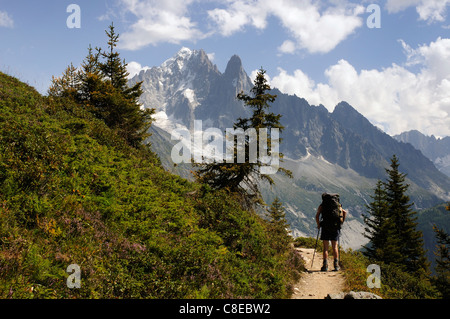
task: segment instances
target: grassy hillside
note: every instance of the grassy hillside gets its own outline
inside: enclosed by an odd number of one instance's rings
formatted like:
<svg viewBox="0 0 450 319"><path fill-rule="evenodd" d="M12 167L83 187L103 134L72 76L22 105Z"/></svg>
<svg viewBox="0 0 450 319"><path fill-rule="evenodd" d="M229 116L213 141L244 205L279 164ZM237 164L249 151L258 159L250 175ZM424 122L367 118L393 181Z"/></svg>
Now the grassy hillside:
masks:
<svg viewBox="0 0 450 319"><path fill-rule="evenodd" d="M298 278L299 258L291 248L277 249L275 234L271 233L268 223L254 213L242 210L228 194L215 192L171 174L162 168L158 159L148 148L136 149L130 147L100 120L69 100L43 97L32 88L10 76L0 73L0 298L281 298L290 296L292 282ZM69 275L65 270L72 263L81 267L81 289L69 289L65 283Z"/></svg>

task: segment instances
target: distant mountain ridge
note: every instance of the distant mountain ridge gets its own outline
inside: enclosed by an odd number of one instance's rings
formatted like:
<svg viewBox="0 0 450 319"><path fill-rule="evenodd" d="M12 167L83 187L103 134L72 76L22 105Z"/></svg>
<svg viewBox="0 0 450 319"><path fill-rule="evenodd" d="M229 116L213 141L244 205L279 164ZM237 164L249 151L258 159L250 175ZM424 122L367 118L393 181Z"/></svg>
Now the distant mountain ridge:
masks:
<svg viewBox="0 0 450 319"><path fill-rule="evenodd" d="M450 178L439 172L430 160L410 145L399 142L374 126L369 121L346 102L339 103L331 114L324 106L312 106L303 98L285 94L274 88L271 93L278 95L270 110L282 115L281 123L286 127L281 135L282 141L280 149L285 155L285 166L295 174L292 180L276 175L277 185L273 188L264 186L263 194L267 203L276 195L285 203L288 220L295 235L312 235L316 230L313 218L320 200L321 191L341 192L345 206L351 211L346 233L348 246L357 247L364 241L361 213L365 211L364 205L369 202L377 179L386 179L385 170L389 165L390 158L395 154L400 158L400 170L407 173L411 196L418 209L434 206L444 200L450 200ZM216 127L222 130L233 125L237 118L248 114L249 110L235 96L241 91L248 93L253 85L243 67L241 59L236 55L231 58L224 73L220 72L203 50L192 50L184 48L160 66L141 72L130 80L131 84L142 80L144 92L141 99L144 106L156 108L156 121L153 129L156 148L167 168L173 171L180 170L180 166L174 168L167 151L174 142L169 139L171 130L177 127L192 129L193 120L203 119L203 128Z"/></svg>
<svg viewBox="0 0 450 319"><path fill-rule="evenodd" d="M401 159L401 170L405 173L418 185L426 189L441 187L442 196L446 195L450 189L449 178L437 170L437 169L429 159L409 144L400 143L395 139L383 132L373 125L362 115L346 102L341 102L335 108L331 116L340 122L345 124L349 129L371 143L383 158L388 159L394 154Z"/></svg>
<svg viewBox="0 0 450 319"><path fill-rule="evenodd" d="M402 133L393 137L400 142L409 143L421 152L432 161L439 170L448 176L450 176L450 137L437 138L433 135L431 136L427 136L416 130L412 130L410 131Z"/></svg>

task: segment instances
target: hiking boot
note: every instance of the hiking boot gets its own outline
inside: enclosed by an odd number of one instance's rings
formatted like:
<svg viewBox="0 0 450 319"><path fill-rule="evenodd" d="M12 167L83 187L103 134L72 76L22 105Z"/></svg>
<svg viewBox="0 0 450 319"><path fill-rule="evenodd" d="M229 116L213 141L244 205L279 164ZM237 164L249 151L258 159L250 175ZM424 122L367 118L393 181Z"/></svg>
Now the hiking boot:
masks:
<svg viewBox="0 0 450 319"><path fill-rule="evenodd" d="M339 271L340 269L339 264L337 259L335 259L334 262L334 270L332 271Z"/></svg>
<svg viewBox="0 0 450 319"><path fill-rule="evenodd" d="M325 260L322 267L320 271L325 272L329 271L328 270L328 268L327 261Z"/></svg>

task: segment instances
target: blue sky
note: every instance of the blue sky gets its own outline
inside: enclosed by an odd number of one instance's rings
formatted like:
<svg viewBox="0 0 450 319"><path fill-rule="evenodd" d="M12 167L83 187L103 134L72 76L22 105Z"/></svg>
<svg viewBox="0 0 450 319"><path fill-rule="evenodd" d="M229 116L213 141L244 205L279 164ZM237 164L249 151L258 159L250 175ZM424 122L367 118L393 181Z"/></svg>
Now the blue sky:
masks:
<svg viewBox="0 0 450 319"><path fill-rule="evenodd" d="M0 0L0 70L20 78L45 94L53 75L59 76L71 61L77 67L85 56L89 45L106 47L105 29L113 21L120 36L120 54L130 65L130 71L137 71L141 67L157 66L172 56L183 46L193 49L204 49L223 73L230 56L237 53L241 58L247 73L251 74L262 66L267 72L271 85L284 92L306 98L312 104L324 104L331 112L339 101L346 100L372 122L391 135L416 128L427 135L450 136L450 0L378 0L361 1L339 0L320 1L310 0L167 0L163 1L125 0L56 0L42 1L22 0L12 1ZM69 28L66 22L72 11L67 13L67 7L73 3L80 7L80 28ZM374 18L380 18L380 28L370 28L368 24ZM379 16L373 15L376 11L366 11L374 5L381 10Z"/></svg>

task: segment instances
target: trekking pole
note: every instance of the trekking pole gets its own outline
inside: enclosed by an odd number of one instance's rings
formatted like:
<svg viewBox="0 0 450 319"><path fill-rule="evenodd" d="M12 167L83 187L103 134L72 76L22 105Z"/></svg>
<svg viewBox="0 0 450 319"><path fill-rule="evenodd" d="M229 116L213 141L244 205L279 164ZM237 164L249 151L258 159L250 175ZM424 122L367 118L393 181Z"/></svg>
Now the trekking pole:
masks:
<svg viewBox="0 0 450 319"><path fill-rule="evenodd" d="M312 270L314 260L315 254L317 247L318 240L320 231L320 227L319 227L316 239L315 247L313 255L312 264L311 263L311 268Z"/></svg>

